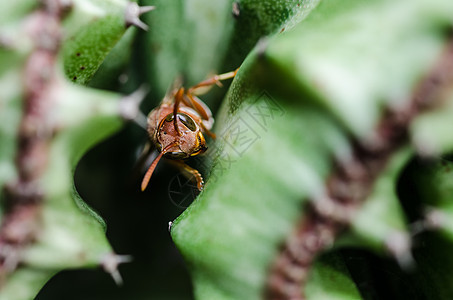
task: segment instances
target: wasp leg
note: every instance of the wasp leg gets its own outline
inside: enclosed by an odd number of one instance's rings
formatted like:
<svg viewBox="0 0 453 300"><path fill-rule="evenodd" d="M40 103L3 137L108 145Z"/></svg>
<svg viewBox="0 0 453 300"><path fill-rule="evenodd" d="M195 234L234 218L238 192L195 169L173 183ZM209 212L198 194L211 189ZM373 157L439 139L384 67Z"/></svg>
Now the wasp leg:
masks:
<svg viewBox="0 0 453 300"><path fill-rule="evenodd" d="M235 77L239 69L235 69L237 70L218 75L216 75L197 84L188 89L187 94L192 94L197 95L196 90L200 88L205 87L211 86L215 84L221 87L222 87L222 85L221 81Z"/></svg>
<svg viewBox="0 0 453 300"><path fill-rule="evenodd" d="M193 108L194 109L199 113L202 119L206 121L211 123L211 126L207 127L202 121L200 125L205 133L206 132L211 138L215 139L217 137L216 136L213 132L209 130L212 125L213 121L212 115L209 109L199 98L195 96L190 94L186 94L183 98L183 103L188 106Z"/></svg>
<svg viewBox="0 0 453 300"><path fill-rule="evenodd" d="M171 160L170 162L179 168L182 172L186 176L190 179L191 179L195 178L197 185L198 191L202 191L204 184L204 182L202 176L199 171L191 167L182 161L178 160Z"/></svg>
<svg viewBox="0 0 453 300"><path fill-rule="evenodd" d="M210 111L208 107L197 97L191 94L185 94L182 100L184 104L196 110L200 115L203 120L209 120L212 116Z"/></svg>
<svg viewBox="0 0 453 300"><path fill-rule="evenodd" d="M200 124L204 132L210 136L211 138L215 140L216 138L216 134L208 129L206 127L203 123L202 121L201 124Z"/></svg>

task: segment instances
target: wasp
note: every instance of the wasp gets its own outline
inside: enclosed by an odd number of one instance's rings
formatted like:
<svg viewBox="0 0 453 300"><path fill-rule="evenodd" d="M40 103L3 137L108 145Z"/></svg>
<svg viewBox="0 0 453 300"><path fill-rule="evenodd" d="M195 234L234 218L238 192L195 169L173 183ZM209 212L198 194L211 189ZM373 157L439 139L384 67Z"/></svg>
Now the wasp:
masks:
<svg viewBox="0 0 453 300"><path fill-rule="evenodd" d="M207 149L204 133L215 139L215 134L210 131L214 123L214 119L209 108L198 96L215 84L221 87L221 81L233 78L236 74L238 70L214 76L186 89L183 87L176 87L170 90L164 98L159 106L152 110L147 117L147 131L150 139L159 153L146 172L141 184L141 190L145 191L154 170L162 157L170 159L179 167L193 176L197 183L197 188L201 191L204 183L201 175L199 171L187 165L184 161L189 158L204 153Z"/></svg>

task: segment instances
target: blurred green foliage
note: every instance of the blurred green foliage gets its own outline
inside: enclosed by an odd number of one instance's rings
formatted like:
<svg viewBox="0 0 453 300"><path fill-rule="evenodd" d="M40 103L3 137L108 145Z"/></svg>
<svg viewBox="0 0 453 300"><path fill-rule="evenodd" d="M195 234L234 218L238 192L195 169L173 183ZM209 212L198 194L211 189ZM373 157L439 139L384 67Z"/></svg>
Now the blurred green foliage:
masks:
<svg viewBox="0 0 453 300"><path fill-rule="evenodd" d="M358 1L318 0L283 1L279 0L170 0L141 1L140 5L155 5L157 10L141 17L150 28L147 32L125 27L126 0L74 0L72 9L63 21L63 41L56 70L61 89L53 111L61 130L51 141L50 161L41 183L46 192L43 213L42 233L37 242L28 248L23 258L24 263L8 280L0 292L0 299L31 299L44 284L36 299L207 299L261 299L271 262L298 219L304 215L303 206L309 198L315 198L324 192L324 181L333 169L333 160L347 158L351 153L351 138L366 141L370 138L386 107L400 107L407 104L420 79L430 71L448 41L453 3L449 0ZM417 118L410 127L410 142L393 156L374 184L371 194L345 234L316 261L306 288L307 299L448 299L453 296L451 252L452 245L450 159L421 161L413 158L419 153L436 157L452 150L451 92L445 91L442 106ZM205 174L206 187L193 204L176 202L172 195L178 172L164 163L160 164L145 193L139 193L140 171L134 170L137 154L147 139L146 133L134 123L124 125L119 114L120 99L144 83L151 89L142 109L147 112L158 103L176 77L182 76L187 87L211 75L239 68L231 87L215 88L202 98L216 111L216 141L210 141L210 149L204 157L191 162ZM5 44L0 50L0 187L17 177L14 160L17 145L16 134L22 111L24 65L33 48L33 38L26 34L27 17L40 7L33 0L0 3L0 36ZM415 270L411 273L401 268L386 252L385 244L394 232L408 236L428 210L444 217L437 232L424 232L414 237ZM96 267L113 248L116 253L132 254L133 263L119 266L125 285L118 288L103 270L81 270L77 268ZM174 220L170 235L167 225Z"/></svg>

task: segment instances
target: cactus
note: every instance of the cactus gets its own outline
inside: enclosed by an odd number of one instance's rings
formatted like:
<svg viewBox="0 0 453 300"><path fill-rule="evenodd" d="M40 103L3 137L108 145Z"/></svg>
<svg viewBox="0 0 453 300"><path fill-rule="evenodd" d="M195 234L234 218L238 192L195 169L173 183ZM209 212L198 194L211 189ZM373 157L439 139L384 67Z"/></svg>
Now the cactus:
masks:
<svg viewBox="0 0 453 300"><path fill-rule="evenodd" d="M14 5L3 4L2 15L17 17L11 21L6 17L1 31L2 45L2 119L4 123L1 133L2 146L1 157L3 171L1 179L3 205L0 234L1 280L0 299L31 299L50 277L61 269L87 266L102 265L120 282L117 265L128 258L114 254L105 236L105 222L82 201L75 190L72 177L74 169L84 152L95 144L121 127L123 117L133 118L137 97L125 97L118 94L75 85L68 80L84 83L92 76L110 50L127 29L128 16L124 11L138 5L120 1L92 3L82 1L67 2L62 1L19 1Z"/></svg>
<svg viewBox="0 0 453 300"><path fill-rule="evenodd" d="M122 289L110 284L107 293L93 288L72 297L125 298L191 299L190 278L195 299L349 299L394 298L447 299L453 297L451 281L453 234L450 205L453 139L451 134L453 49L451 32L453 4L448 0L357 1L322 0L239 0L143 1L139 4L122 0L24 0L0 4L0 239L0 299L50 299L63 297L81 283L60 270L101 267ZM211 75L240 68L230 87L214 88L201 97L215 111L217 139L210 141L207 154L190 162L204 174L205 188L185 210L171 207L174 179L180 176L159 165L147 191L139 195L139 179L127 191L113 184L111 170L130 175L135 158L134 148L146 141L146 134L128 120L144 121L139 108L146 86L149 92L141 108L145 113L158 104L176 78L183 78L187 87ZM170 235L188 269L166 261L175 257L173 246L165 246ZM145 227L166 228L165 220L177 217L166 232L133 231ZM130 261L129 267L120 275L118 265ZM107 160L118 167L102 166ZM105 145L100 142L115 134ZM104 158L111 152L115 159ZM78 165L81 175L74 174Z"/></svg>

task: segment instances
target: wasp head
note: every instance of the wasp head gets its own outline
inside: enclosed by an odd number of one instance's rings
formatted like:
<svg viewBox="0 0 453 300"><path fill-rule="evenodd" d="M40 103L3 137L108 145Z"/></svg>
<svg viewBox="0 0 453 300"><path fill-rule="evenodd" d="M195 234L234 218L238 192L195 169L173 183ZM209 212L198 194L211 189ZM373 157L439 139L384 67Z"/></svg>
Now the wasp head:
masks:
<svg viewBox="0 0 453 300"><path fill-rule="evenodd" d="M185 113L176 113L176 122L175 122L173 113L169 113L166 117L162 119L155 134L155 142L158 149L165 157L173 159L183 159L203 153L207 148L205 139L201 131L201 129L191 116Z"/></svg>

